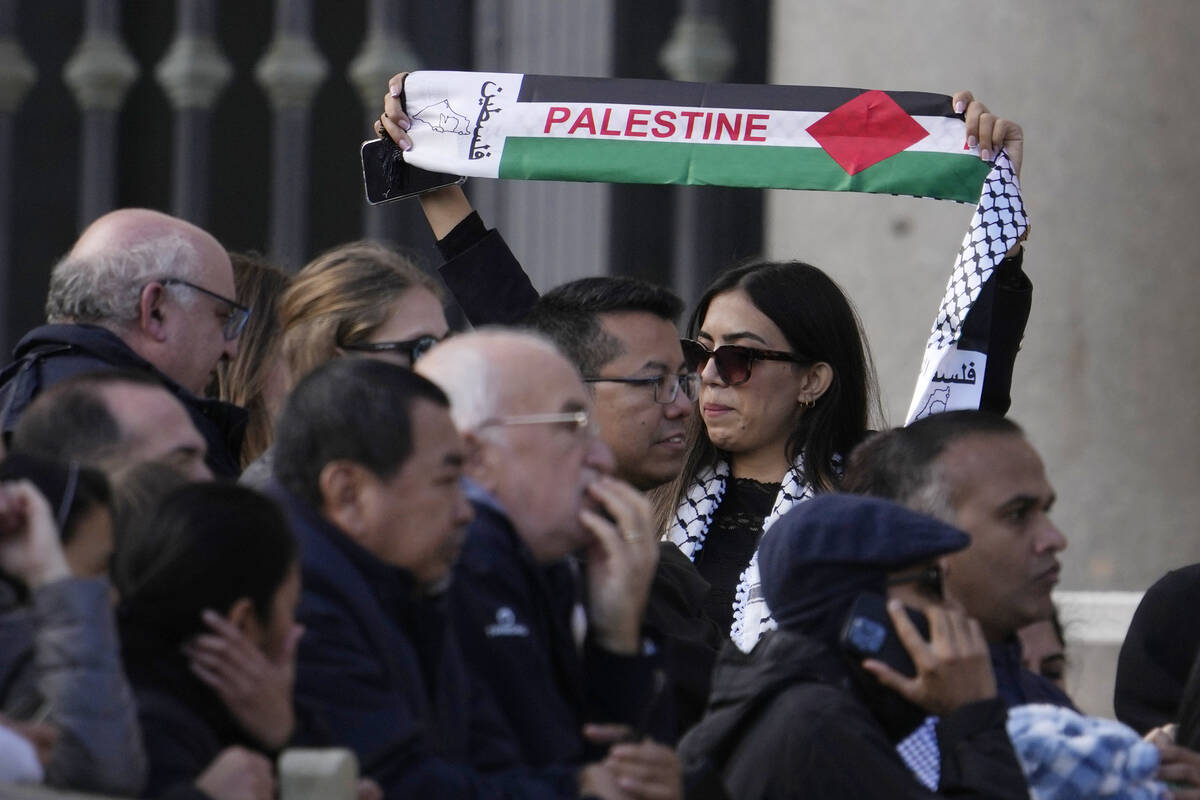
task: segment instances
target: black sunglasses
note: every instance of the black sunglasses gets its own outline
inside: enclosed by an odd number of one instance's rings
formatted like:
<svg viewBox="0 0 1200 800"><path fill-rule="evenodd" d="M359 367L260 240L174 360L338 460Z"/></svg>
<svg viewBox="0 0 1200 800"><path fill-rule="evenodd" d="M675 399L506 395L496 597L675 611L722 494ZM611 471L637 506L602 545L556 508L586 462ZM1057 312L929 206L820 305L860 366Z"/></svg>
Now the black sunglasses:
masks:
<svg viewBox="0 0 1200 800"><path fill-rule="evenodd" d="M895 576L887 579L886 585L890 586L908 583L915 583L920 591L925 594L939 599L943 599L943 574L941 568L936 565L930 565L913 573Z"/></svg>
<svg viewBox="0 0 1200 800"><path fill-rule="evenodd" d="M688 339L681 339L681 345L687 369L691 372L701 373L710 359L714 360L718 375L724 383L731 386L743 384L750 379L752 364L757 360L783 361L799 364L806 364L810 362L789 352L760 349L736 345L723 345L712 351L699 341Z"/></svg>
<svg viewBox="0 0 1200 800"><path fill-rule="evenodd" d="M358 352L377 353L394 352L406 356L411 364L415 364L418 359L427 353L440 341L436 336L426 335L411 340L387 342L345 344L338 345L342 350Z"/></svg>

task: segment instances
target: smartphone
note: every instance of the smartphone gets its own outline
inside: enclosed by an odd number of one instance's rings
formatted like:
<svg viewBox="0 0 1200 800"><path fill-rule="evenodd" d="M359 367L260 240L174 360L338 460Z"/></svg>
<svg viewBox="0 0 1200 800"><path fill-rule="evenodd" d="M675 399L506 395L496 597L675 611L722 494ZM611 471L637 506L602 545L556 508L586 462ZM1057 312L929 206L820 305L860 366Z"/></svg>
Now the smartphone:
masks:
<svg viewBox="0 0 1200 800"><path fill-rule="evenodd" d="M419 195L442 187L464 183L465 177L425 170L410 165L403 158L403 151L390 139L366 140L361 146L361 158L364 184L367 202L372 205L395 201Z"/></svg>
<svg viewBox="0 0 1200 800"><path fill-rule="evenodd" d="M916 673L915 665L897 634L888 613L884 596L874 593L862 593L856 599L848 615L840 636L840 644L844 650L859 660L870 658L880 661L907 677L914 677ZM906 607L908 615L923 638L929 639L929 627L927 618L919 611Z"/></svg>

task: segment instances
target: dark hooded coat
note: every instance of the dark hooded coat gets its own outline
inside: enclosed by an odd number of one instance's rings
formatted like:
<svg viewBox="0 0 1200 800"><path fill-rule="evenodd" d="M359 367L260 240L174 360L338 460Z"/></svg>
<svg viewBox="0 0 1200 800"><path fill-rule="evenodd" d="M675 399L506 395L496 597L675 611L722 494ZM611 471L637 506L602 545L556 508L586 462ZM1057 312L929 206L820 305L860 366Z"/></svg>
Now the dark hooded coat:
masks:
<svg viewBox="0 0 1200 800"><path fill-rule="evenodd" d="M1006 708L999 698L964 705L939 721L938 741L942 756L939 793L931 791L917 780L894 750L899 737L889 736L883 724L851 688L846 663L827 646L803 635L780 629L766 635L749 657L730 645L722 654L713 677L713 691L707 717L683 739L679 746L689 798L720 797L714 790L718 783L728 797L741 800L793 798L843 800L930 798L945 796L964 798L1026 798L1029 792L1005 730Z"/></svg>

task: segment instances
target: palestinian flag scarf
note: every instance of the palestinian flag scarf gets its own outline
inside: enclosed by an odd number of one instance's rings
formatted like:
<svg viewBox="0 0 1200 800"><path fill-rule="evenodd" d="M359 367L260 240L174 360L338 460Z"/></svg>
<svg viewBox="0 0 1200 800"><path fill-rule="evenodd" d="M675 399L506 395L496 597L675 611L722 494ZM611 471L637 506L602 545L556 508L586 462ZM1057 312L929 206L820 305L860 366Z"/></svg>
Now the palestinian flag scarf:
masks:
<svg viewBox="0 0 1200 800"><path fill-rule="evenodd" d="M965 148L965 125L945 95L917 92L887 92L845 88L691 83L668 81L564 77L501 73L418 71L407 76L404 92L414 146L404 157L410 164L433 171L488 178L733 186L888 193L975 202L988 168L975 149Z"/></svg>

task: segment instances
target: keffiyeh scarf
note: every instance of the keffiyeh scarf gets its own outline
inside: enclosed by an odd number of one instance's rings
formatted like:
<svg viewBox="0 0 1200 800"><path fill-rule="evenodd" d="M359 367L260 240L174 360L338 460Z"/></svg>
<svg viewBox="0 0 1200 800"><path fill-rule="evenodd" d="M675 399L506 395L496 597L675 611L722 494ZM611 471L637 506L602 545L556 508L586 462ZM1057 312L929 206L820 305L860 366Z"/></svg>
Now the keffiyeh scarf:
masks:
<svg viewBox="0 0 1200 800"><path fill-rule="evenodd" d="M693 562L703 547L713 515L720 504L726 489L730 471L727 461L719 461L713 466L701 471L678 507L674 521L663 538L673 543ZM747 653L764 633L777 627L762 596L757 548L746 569L741 575L733 603L734 611L730 638ZM763 532L764 537L776 520L794 506L812 497L815 490L803 479L804 461L799 455L784 479L770 513L764 520Z"/></svg>

